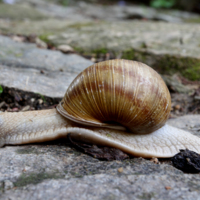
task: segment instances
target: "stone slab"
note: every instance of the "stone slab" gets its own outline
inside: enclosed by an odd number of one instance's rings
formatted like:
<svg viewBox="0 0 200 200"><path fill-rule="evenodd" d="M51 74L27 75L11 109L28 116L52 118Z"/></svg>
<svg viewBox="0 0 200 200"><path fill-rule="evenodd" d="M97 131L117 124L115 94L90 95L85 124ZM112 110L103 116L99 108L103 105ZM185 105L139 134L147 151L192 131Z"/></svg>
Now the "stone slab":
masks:
<svg viewBox="0 0 200 200"><path fill-rule="evenodd" d="M55 51L44 49L37 48L35 44L29 44L16 42L9 38L8 37L0 36L0 64L9 65L7 66L16 67L33 68L42 70L61 71L74 72L78 73L84 69L94 63L82 57L75 54L64 54L59 51Z"/></svg>
<svg viewBox="0 0 200 200"><path fill-rule="evenodd" d="M103 22L88 24L83 26L79 25L78 27L75 26L67 29L62 33L49 36L50 41L57 45L66 44L71 46L78 51L82 52L86 52L101 54L110 53L115 55L116 57L141 61L147 64L162 73L171 74L178 73L192 80L200 80L200 50L199 46L200 36L200 26L197 24L175 24L159 22L131 21L119 21L115 22Z"/></svg>
<svg viewBox="0 0 200 200"><path fill-rule="evenodd" d="M63 97L64 94L69 85L76 76L84 69L94 63L78 55L74 54L64 54L58 51L54 51L43 49L39 49L33 44L28 44L15 42L10 39L6 37L0 36L0 85L17 88L25 91L29 91L52 97Z"/></svg>
<svg viewBox="0 0 200 200"><path fill-rule="evenodd" d="M185 174L181 171L173 167L169 159L160 160L161 164L156 164L147 159L139 158L132 158L122 161L100 161L76 150L72 148L62 140L43 144L34 144L18 146L7 146L0 149L0 199L49 199L68 199L72 200L79 199L165 199L199 199L200 191L200 176L191 174ZM188 128L186 121L195 127L199 126L199 115L192 117L190 115L170 120L168 123L176 125L184 129ZM123 168L121 172L118 171L119 168Z"/></svg>

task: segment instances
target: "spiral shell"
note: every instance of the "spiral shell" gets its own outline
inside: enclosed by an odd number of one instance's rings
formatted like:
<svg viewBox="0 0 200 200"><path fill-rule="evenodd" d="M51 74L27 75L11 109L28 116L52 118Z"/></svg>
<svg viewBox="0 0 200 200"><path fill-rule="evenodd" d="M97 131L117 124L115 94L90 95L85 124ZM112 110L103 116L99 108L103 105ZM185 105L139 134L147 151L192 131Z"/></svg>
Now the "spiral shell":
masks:
<svg viewBox="0 0 200 200"><path fill-rule="evenodd" d="M150 133L158 129L164 125L169 115L171 107L171 100L169 92L164 82L158 73L148 66L140 62L117 59L101 62L93 65L87 68L76 77L67 90L65 95L62 101L57 108L61 114L71 120L85 125L109 127L119 124L131 131L131 132L143 134Z"/></svg>

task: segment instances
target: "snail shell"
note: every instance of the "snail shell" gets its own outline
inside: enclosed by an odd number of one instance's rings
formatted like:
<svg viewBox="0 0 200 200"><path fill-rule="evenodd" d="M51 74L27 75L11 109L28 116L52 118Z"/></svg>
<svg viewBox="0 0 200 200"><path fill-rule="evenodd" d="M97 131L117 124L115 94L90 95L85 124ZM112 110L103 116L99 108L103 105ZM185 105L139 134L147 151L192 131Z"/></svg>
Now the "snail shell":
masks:
<svg viewBox="0 0 200 200"><path fill-rule="evenodd" d="M87 68L76 77L67 90L65 95L62 101L57 108L57 109L62 115L71 120L78 123L91 126L108 127L113 128L116 124L116 129L120 129L121 125L130 131L136 134L144 134L153 132L163 126L168 118L171 107L171 101L170 94L166 85L158 73L148 66L139 62L127 60L116 59L97 63Z"/></svg>

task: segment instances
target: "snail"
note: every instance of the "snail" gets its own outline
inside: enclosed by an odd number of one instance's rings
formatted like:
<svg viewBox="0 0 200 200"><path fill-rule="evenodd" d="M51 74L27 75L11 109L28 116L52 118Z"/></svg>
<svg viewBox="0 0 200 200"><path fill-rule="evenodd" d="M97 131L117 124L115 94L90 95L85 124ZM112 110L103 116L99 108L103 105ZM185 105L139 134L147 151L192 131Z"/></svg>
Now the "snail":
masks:
<svg viewBox="0 0 200 200"><path fill-rule="evenodd" d="M14 113L5 112L0 114L0 146L11 144L21 144L46 141L55 139L65 137L70 133L72 138L78 140L95 144L114 147L135 156L140 156L148 158L155 157L172 157L182 149L187 148L200 153L200 138L180 129L167 125L166 122L169 116L171 108L171 98L167 87L159 74L147 65L139 62L119 59L115 59L97 63L87 68L77 76L68 88L64 97L56 109L36 111L30 111Z"/></svg>

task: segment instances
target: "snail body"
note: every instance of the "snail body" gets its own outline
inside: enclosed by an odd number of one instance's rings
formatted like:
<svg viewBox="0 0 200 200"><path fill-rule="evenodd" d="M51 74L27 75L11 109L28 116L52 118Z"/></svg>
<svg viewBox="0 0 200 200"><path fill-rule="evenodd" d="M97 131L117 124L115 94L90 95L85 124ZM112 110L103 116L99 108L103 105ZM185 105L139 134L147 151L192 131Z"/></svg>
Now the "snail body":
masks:
<svg viewBox="0 0 200 200"><path fill-rule="evenodd" d="M136 156L151 157L170 157L179 152L179 149L187 148L195 151L200 152L200 139L197 137L185 131L170 126L165 124L168 118L171 107L171 100L169 92L164 82L159 74L145 64L134 61L116 59L95 64L87 68L76 77L67 90L63 99L56 109L39 111L33 111L14 113L0 113L0 146L8 144L19 144L52 140L61 137L65 137L69 133L76 139L97 144L111 146L122 150Z"/></svg>

